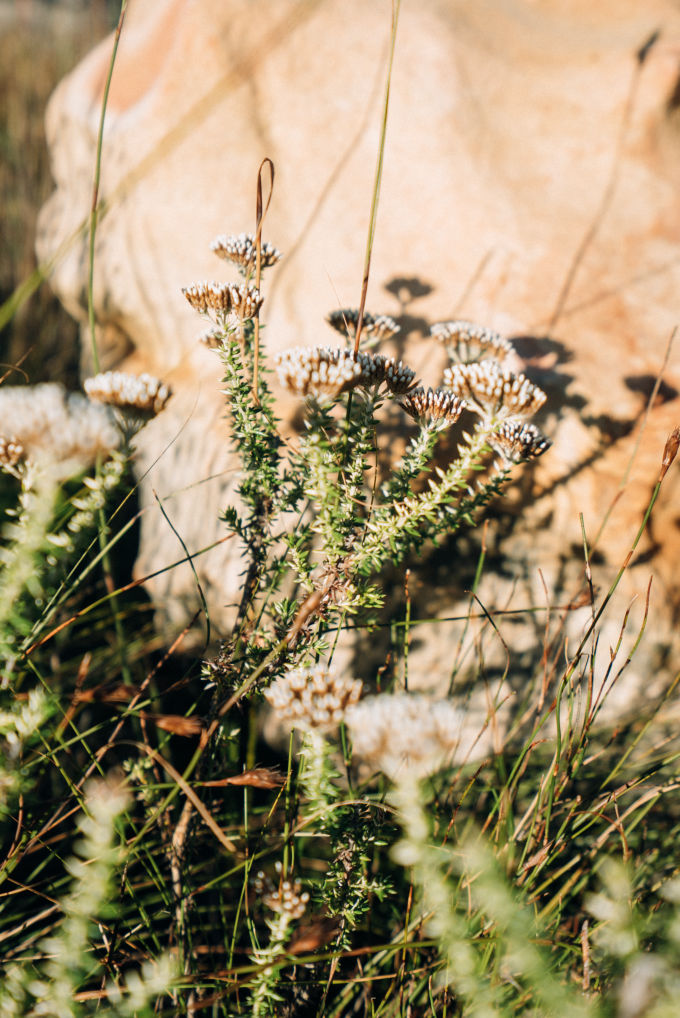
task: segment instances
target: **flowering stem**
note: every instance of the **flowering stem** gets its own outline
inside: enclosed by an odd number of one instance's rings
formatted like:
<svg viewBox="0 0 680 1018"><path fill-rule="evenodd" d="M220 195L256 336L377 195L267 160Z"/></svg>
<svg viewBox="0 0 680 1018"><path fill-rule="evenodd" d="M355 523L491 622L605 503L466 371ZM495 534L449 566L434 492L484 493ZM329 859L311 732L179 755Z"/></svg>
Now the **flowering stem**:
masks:
<svg viewBox="0 0 680 1018"><path fill-rule="evenodd" d="M421 427L417 435L412 438L401 461L396 467L389 482L384 486L383 495L386 503L403 498L409 492L411 483L430 463L439 430L433 423L429 422Z"/></svg>
<svg viewBox="0 0 680 1018"><path fill-rule="evenodd" d="M479 425L465 445L459 448L459 455L445 472L440 472L439 483L430 482L430 489L417 495L405 498L400 502L386 504L376 511L367 524L364 541L353 556L353 569L362 574L378 569L386 559L398 553L404 554L411 545L422 540L422 529L425 524L437 524L441 521L442 513L446 513L446 529L449 534L455 530L471 507L470 500L465 500L456 508L450 506L451 497L466 486L469 473L477 467L487 449L487 429ZM489 483L495 487L499 484L498 480Z"/></svg>
<svg viewBox="0 0 680 1018"><path fill-rule="evenodd" d="M274 1014L273 1006L281 1000L272 988L276 975L273 963L282 952L288 938L288 931L292 917L287 911L283 910L267 922L271 933L268 946L255 952L253 960L261 965L253 982L253 989L251 997L253 1018Z"/></svg>
<svg viewBox="0 0 680 1018"><path fill-rule="evenodd" d="M455 893L446 876L449 860L448 855L431 843L428 818L424 805L423 789L416 775L403 768L393 791L404 838L393 848L393 857L402 865L411 867L414 882L420 890L422 906L428 929L438 938L441 952L447 964L439 984L447 985L451 982L465 998L469 1009L466 1013L477 1018L490 1018L499 1014L490 986L481 969L480 961L470 941L466 923L455 907Z"/></svg>

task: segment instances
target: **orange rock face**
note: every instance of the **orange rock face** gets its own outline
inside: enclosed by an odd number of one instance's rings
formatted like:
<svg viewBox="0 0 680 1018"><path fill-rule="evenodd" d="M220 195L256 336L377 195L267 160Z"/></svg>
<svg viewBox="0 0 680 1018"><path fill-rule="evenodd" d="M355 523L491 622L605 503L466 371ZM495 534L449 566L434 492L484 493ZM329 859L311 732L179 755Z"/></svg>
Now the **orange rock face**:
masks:
<svg viewBox="0 0 680 1018"><path fill-rule="evenodd" d="M442 365L439 347L427 336L430 323L457 315L485 324L514 339L531 377L550 393L541 424L555 445L518 487L513 541L503 553L524 556L525 592L542 599L538 567L559 598L570 594L567 562L579 573L580 512L591 540L623 484L600 542L605 583L626 552L657 477L666 436L680 421L678 343L672 348L661 387L645 418L648 397L680 315L680 12L673 0L546 0L422 0L403 5L396 48L382 189L367 308L396 317L403 328L399 351L428 385L437 383ZM95 297L105 366L150 371L172 384L176 395L167 411L147 429L141 451L146 505L139 572L152 572L182 556L182 549L154 506L151 486L165 499L167 512L193 553L224 535L216 516L234 482L214 357L194 342L201 326L180 288L198 279L224 278L223 266L208 250L215 234L253 229L256 170L265 155L274 160L277 177L264 235L286 253L283 263L271 272L262 315L269 349L330 340L323 318L333 307L358 305L381 114L390 5L362 0L155 0L132 0L113 77L104 140L101 194L109 204L98 228ZM113 42L106 40L60 86L50 103L48 129L56 188L42 212L38 242L40 258L50 258L88 215L101 96ZM650 532L623 588L626 596L644 589L653 570L658 631L672 626L678 598L678 465L668 473ZM195 560L212 603L218 610L235 600L242 564L228 541ZM85 319L86 239L78 237L58 260L51 283L73 315ZM154 594L177 623L185 618L196 600L191 571L177 569L154 580ZM292 416L292 404L282 399L282 415Z"/></svg>

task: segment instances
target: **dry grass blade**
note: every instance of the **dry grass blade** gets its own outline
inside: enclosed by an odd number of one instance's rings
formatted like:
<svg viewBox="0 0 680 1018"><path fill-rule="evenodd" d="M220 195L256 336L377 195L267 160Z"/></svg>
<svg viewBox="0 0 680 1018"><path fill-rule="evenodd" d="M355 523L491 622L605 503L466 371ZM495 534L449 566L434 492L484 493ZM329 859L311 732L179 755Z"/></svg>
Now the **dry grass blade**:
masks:
<svg viewBox="0 0 680 1018"><path fill-rule="evenodd" d="M146 744L138 743L137 748L151 757L164 768L179 790L183 792L193 807L200 815L207 826L220 843L231 853L236 854L237 848L234 842L223 832L199 797L194 790L169 761Z"/></svg>
<svg viewBox="0 0 680 1018"><path fill-rule="evenodd" d="M230 786L245 786L266 789L281 788L288 779L277 770L273 768L256 767L245 771L240 774L216 780L203 781L199 783L201 787L216 788Z"/></svg>
<svg viewBox="0 0 680 1018"><path fill-rule="evenodd" d="M205 723L201 718L195 717L185 717L180 715L166 714L158 714L140 711L138 715L141 719L150 721L159 728L170 733L184 737L190 737L199 735L205 730Z"/></svg>

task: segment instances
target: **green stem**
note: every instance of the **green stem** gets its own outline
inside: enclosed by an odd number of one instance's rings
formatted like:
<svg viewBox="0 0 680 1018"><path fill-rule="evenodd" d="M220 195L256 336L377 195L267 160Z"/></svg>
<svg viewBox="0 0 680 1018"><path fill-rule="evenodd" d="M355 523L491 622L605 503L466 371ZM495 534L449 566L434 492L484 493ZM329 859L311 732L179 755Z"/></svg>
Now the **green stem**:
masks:
<svg viewBox="0 0 680 1018"><path fill-rule="evenodd" d="M389 57L386 81L380 139L372 199L365 257L361 296L354 347L354 352L358 354L362 327L362 320L365 307L370 271L373 244L374 240L382 176L389 104L392 72L400 7L401 0L393 0L392 20Z"/></svg>
<svg viewBox="0 0 680 1018"><path fill-rule="evenodd" d="M400 537L415 534L429 522L434 522L444 509L448 509L452 497L466 485L469 474L480 461L487 448L488 431L479 426L465 446L459 450L459 455L445 472L441 474L439 482L418 495L405 498L401 503L385 505L376 511L367 525L364 541L353 556L353 568L359 573L363 573L368 569L375 571L389 557L398 553L397 542ZM469 500L464 500L451 514L447 527L447 532L454 531Z"/></svg>
<svg viewBox="0 0 680 1018"><path fill-rule="evenodd" d="M93 293L94 279L94 264L95 238L98 219L98 199L101 174L101 166L105 117L113 71L115 63L127 5L127 0L121 0L121 6L119 18L114 37L114 43L104 90L98 130L94 179L89 234L88 283L88 317L92 347L94 372L99 373L100 365L95 332L95 318Z"/></svg>

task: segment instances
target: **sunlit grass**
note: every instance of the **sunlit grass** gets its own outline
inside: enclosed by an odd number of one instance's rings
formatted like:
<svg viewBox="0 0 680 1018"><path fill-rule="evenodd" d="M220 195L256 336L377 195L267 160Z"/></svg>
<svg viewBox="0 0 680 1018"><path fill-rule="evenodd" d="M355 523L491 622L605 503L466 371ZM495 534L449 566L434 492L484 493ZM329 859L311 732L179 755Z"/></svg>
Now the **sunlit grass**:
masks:
<svg viewBox="0 0 680 1018"><path fill-rule="evenodd" d="M384 569L401 578L443 537L483 521L509 482L516 431L482 405L445 471L433 469L434 443L459 414L451 391L413 396L407 374L368 357L357 368L344 356L291 353L278 363L285 382L305 399L306 426L298 444L281 442L255 324L257 300L234 284L220 291L221 313L191 287L192 303L213 317L210 339L225 370L226 405L242 462L241 504L224 508L224 527L241 546L245 574L233 632L206 660L184 649L186 631L165 647L153 629L153 609L130 574L135 523L132 426L117 454L62 477L48 472L5 477L0 585L2 680L0 687L0 1014L5 1015L173 1014L323 1016L513 1015L659 1018L676 1014L680 983L680 748L671 711L680 671L642 716L610 718L605 708L629 662L602 654L597 644L630 555L609 590L590 585L591 613L578 647L565 642L565 622L574 605L553 608L533 656L543 667L523 670L510 646L502 648L515 693L509 726L497 729L505 687L487 683L482 643L465 638L479 607L472 593L449 671L463 671L488 692L488 712L476 732L455 687L443 704L403 692L410 638L438 619L416 619L388 602L391 659L365 678L363 702L353 676L332 670L336 633L350 629L369 640L385 597ZM44 152L37 143L38 107L82 42L59 50L24 25L0 40L14 52L16 81L3 81L14 148L0 176L8 206L5 294L32 268L32 215L46 185ZM16 319L9 353L16 358L32 326L49 374L72 374L61 325L40 298ZM382 404L390 400L411 412L413 440L402 460L378 472ZM678 446L676 434L659 454L660 477L629 548L635 552ZM261 738L265 698L296 732L274 744ZM642 590L643 620L614 619L635 654L652 610ZM387 89L366 261L368 274L388 110ZM261 237L244 274L266 293ZM345 314L348 348L361 342L360 314ZM543 439L531 431L518 443L523 454L543 452ZM471 589L477 591L486 566L481 552ZM487 629L503 616L485 606ZM505 342L480 332L498 354Z"/></svg>

